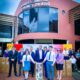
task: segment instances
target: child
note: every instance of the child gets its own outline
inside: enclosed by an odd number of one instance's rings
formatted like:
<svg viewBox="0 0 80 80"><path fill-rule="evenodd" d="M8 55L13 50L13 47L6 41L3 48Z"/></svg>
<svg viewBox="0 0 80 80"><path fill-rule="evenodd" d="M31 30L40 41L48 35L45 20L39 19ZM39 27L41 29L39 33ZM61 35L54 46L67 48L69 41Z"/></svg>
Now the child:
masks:
<svg viewBox="0 0 80 80"><path fill-rule="evenodd" d="M24 80L28 80L28 74L30 70L31 64L30 66L30 62L31 60L34 64L35 62L31 56L29 54L29 50L27 48L26 51L24 52L26 52L22 59L23 67L25 78Z"/></svg>
<svg viewBox="0 0 80 80"><path fill-rule="evenodd" d="M75 70L77 66L76 65L76 58L72 55L70 59L70 60L72 64L72 71L76 71Z"/></svg>

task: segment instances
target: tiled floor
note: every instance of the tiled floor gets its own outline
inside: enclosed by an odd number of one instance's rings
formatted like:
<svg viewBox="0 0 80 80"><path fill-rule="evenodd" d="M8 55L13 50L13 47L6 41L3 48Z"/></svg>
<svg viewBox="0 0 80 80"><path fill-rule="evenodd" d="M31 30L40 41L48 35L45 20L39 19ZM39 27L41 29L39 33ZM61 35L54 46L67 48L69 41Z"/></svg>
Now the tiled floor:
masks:
<svg viewBox="0 0 80 80"><path fill-rule="evenodd" d="M13 74L12 76L8 78L7 75L7 74L0 73L0 80L24 80L24 77L23 76L19 77L15 77ZM63 77L63 79L61 80L74 80L71 78L67 77ZM37 79L33 78L29 75L29 79L27 80L35 80ZM57 80L56 77L55 80ZM44 80L46 80L45 78Z"/></svg>

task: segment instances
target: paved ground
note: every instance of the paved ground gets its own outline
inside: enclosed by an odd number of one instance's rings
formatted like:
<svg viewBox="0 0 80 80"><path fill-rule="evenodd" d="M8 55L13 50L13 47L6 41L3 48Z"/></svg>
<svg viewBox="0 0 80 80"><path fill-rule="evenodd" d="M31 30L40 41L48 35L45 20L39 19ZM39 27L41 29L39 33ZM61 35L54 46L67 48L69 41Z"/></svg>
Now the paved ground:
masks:
<svg viewBox="0 0 80 80"><path fill-rule="evenodd" d="M8 79L7 74L0 73L0 80L24 80L24 77L23 76L19 77L15 77L14 75L9 78ZM63 79L61 80L74 80L71 78L67 77L63 77ZM35 78L32 78L29 74L29 80L35 80ZM46 80L45 77L44 80ZM57 80L56 77L55 80Z"/></svg>
<svg viewBox="0 0 80 80"><path fill-rule="evenodd" d="M73 76L74 80L80 80L80 72L73 72Z"/></svg>
<svg viewBox="0 0 80 80"><path fill-rule="evenodd" d="M0 80L24 80L24 77L23 76L19 77L16 77L13 75L9 78L8 79L7 74L3 73L0 73ZM62 80L80 80L80 72L73 72L73 78L67 77L63 77ZM31 75L29 75L29 80L36 80L35 77L31 77ZM46 80L45 77L44 80ZM56 77L55 80L57 80Z"/></svg>

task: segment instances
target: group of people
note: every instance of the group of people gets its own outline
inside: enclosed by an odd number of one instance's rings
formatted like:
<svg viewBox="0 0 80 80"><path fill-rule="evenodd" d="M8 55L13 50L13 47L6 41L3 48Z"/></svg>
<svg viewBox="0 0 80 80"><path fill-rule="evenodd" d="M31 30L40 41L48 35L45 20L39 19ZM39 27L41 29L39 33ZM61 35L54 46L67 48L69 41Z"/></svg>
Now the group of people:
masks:
<svg viewBox="0 0 80 80"><path fill-rule="evenodd" d="M9 72L8 77L12 76L11 75L12 68L12 64L14 68L14 72L15 76L20 76L23 74L21 74L23 71L24 79L27 80L28 80L28 75L31 74L32 74L32 78L34 76L35 64L43 64L44 68L44 76L45 76L47 80L54 80L54 65L56 65L57 75L57 79L60 80L62 79L62 72L63 68L64 60L69 60L70 58L71 62L74 60L72 60L74 56L74 54L72 50L66 50L65 48L62 52L62 49L58 48L60 49L53 48L53 46L48 46L50 47L44 46L45 47L43 48L42 48L43 46L42 45L39 45L39 46L34 52L33 49L32 45L29 49L26 49L25 52L23 48L19 49L21 50L17 52L14 46L11 51L5 50L5 51L4 55L9 58ZM19 74L17 75L16 66L18 60L18 65L19 69L18 72ZM79 54L75 54L77 55L77 59L80 55Z"/></svg>
<svg viewBox="0 0 80 80"><path fill-rule="evenodd" d="M74 50L70 50L70 53L72 53L72 57L71 55L70 60L72 64L72 70L73 72L76 71L80 72L80 50L78 49L76 53Z"/></svg>
<svg viewBox="0 0 80 80"><path fill-rule="evenodd" d="M64 56L64 60L70 60L72 64L72 70L73 72L76 71L80 72L80 49L78 49L76 53L74 50L75 49L68 49L70 50L64 49L63 52Z"/></svg>

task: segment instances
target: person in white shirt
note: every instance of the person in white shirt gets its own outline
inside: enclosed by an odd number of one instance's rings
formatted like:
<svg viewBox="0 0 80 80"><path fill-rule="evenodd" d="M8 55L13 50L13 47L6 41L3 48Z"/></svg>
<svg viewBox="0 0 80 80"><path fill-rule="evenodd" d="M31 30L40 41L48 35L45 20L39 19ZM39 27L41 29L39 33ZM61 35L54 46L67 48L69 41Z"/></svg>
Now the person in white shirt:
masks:
<svg viewBox="0 0 80 80"><path fill-rule="evenodd" d="M56 60L56 56L53 50L53 47L51 46L49 46L49 51L46 56L43 62L43 64L46 60L47 62L46 61L47 74L47 80L54 80L54 65Z"/></svg>
<svg viewBox="0 0 80 80"><path fill-rule="evenodd" d="M29 50L27 48L25 52L27 53L23 56L22 60L23 68L25 76L25 80L28 80L28 74L30 70L31 64L30 66L30 62L31 60L34 64L35 62L31 56L29 54Z"/></svg>
<svg viewBox="0 0 80 80"><path fill-rule="evenodd" d="M72 55L70 59L70 60L72 64L72 71L76 71L75 70L77 66L76 65L76 58Z"/></svg>
<svg viewBox="0 0 80 80"><path fill-rule="evenodd" d="M64 60L69 60L69 50L65 48L63 51L64 56Z"/></svg>

